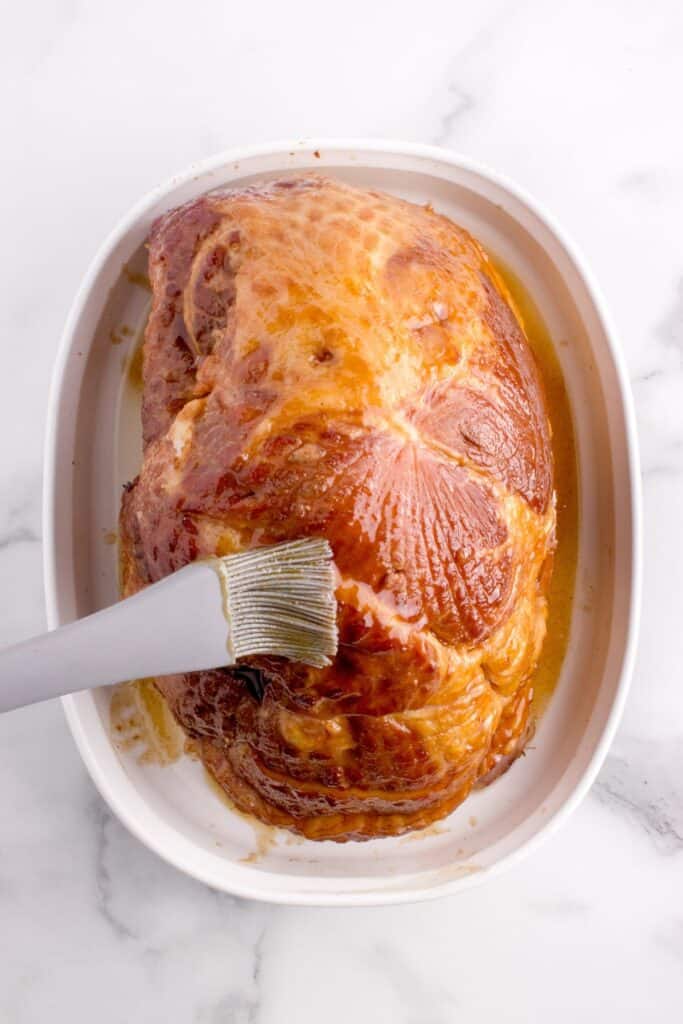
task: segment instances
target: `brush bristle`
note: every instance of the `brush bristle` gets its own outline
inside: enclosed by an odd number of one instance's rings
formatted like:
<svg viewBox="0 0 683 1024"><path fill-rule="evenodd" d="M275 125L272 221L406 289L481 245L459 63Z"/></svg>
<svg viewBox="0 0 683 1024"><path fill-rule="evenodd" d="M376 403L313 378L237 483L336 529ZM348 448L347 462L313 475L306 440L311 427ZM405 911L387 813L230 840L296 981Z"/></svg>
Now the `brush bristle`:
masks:
<svg viewBox="0 0 683 1024"><path fill-rule="evenodd" d="M235 658L258 654L277 655L320 668L330 664L337 650L338 640L336 618L335 579L332 550L325 539L312 538L254 549L247 552L224 557L219 560L231 630L231 640Z"/></svg>

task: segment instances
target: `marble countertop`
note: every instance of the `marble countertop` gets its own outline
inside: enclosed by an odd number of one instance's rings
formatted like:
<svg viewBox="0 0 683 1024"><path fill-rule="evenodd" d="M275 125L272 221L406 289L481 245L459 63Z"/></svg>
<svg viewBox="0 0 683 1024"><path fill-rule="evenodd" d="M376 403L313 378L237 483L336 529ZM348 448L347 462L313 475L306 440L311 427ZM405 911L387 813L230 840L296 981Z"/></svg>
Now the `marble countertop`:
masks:
<svg viewBox="0 0 683 1024"><path fill-rule="evenodd" d="M645 595L639 658L626 714L597 784L567 825L531 858L483 887L425 905L345 911L269 907L220 896L164 864L129 835L102 803L82 766L57 703L17 712L0 719L0 1020L12 1022L258 1024L362 1021L427 1024L461 1021L531 1021L551 1010L553 1021L644 1021L657 1010L675 1019L683 1000L683 527L683 133L680 128L683 87L683 9L678 2L460 2L427 0L417 5L347 1L333 18L320 3L184 4L151 0L87 5L77 0L27 0L5 13L0 49L2 71L3 175L0 262L3 395L0 411L0 642L15 641L43 629L40 502L42 445L48 381L63 322L80 279L102 237L140 194L188 163L233 145L292 136L384 136L439 143L509 174L554 213L587 256L612 308L630 370L641 434L645 503Z"/></svg>

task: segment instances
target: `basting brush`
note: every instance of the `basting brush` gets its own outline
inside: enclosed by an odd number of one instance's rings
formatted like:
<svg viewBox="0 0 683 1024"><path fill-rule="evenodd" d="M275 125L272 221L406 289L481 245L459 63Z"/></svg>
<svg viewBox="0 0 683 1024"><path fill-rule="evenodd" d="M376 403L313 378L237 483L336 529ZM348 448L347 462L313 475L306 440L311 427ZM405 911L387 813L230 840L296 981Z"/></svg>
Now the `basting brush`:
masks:
<svg viewBox="0 0 683 1024"><path fill-rule="evenodd" d="M0 712L85 689L132 679L211 669L235 664L238 659L260 654L272 654L318 667L329 664L337 649L335 575L330 546L325 539L304 539L194 563L110 607L48 633L0 650Z"/></svg>

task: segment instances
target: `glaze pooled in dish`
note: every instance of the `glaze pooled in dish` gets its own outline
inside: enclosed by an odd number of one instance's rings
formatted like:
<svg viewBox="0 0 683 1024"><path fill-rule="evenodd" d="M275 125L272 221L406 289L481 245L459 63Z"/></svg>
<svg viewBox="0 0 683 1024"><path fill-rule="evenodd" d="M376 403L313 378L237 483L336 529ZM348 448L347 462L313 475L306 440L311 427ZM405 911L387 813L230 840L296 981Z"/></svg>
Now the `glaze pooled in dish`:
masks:
<svg viewBox="0 0 683 1024"><path fill-rule="evenodd" d="M237 191L211 193L167 214L154 225L149 241L153 303L143 350L143 467L124 495L121 517L124 594L129 594L196 559L309 535L328 537L337 563L340 647L333 665L320 671L274 658L255 658L234 669L158 679L157 685L214 777L242 809L313 838L345 840L396 834L424 826L449 813L472 788L502 772L522 750L530 732L531 677L544 639L555 527L552 455L541 381L507 291L481 247L469 234L432 210L318 177L299 177Z"/></svg>

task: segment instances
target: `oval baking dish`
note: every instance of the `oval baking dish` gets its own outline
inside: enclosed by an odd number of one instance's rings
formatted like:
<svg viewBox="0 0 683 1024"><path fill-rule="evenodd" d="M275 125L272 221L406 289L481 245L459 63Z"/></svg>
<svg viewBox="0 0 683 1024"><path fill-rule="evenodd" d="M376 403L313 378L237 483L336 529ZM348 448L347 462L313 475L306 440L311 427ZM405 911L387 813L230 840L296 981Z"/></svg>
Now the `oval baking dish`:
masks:
<svg viewBox="0 0 683 1024"><path fill-rule="evenodd" d="M108 238L89 270L69 316L56 366L48 419L45 483L45 569L48 622L54 628L117 599L117 557L111 534L116 526L122 484L136 474L140 458L140 419L128 385L133 347L148 311L144 242L157 215L212 188L274 178L294 170L315 169L361 186L380 189L434 207L471 231L527 287L553 339L569 397L577 446L579 511L578 552L569 644L555 692L539 724L532 749L501 778L473 795L439 826L403 837L343 844L311 842L263 827L230 809L207 780L199 763L187 755L163 765L114 743L110 730L110 690L86 691L63 701L71 730L91 776L111 808L135 835L169 862L219 890L272 902L346 905L399 902L431 897L477 883L533 847L575 807L594 779L614 733L625 700L636 641L640 576L640 498L634 418L627 379L609 322L590 275L558 229L516 186L445 151L408 144L327 141L262 147L228 153L192 168L153 192L135 207Z"/></svg>

